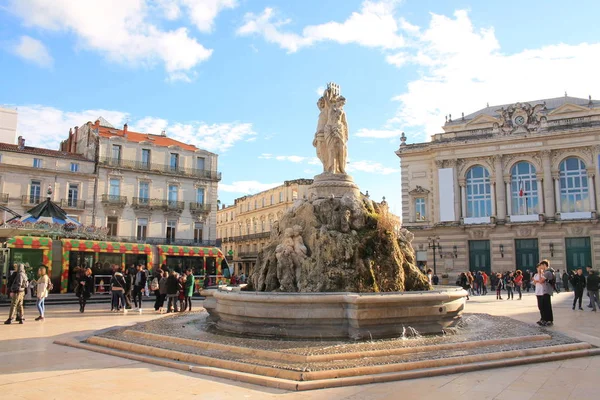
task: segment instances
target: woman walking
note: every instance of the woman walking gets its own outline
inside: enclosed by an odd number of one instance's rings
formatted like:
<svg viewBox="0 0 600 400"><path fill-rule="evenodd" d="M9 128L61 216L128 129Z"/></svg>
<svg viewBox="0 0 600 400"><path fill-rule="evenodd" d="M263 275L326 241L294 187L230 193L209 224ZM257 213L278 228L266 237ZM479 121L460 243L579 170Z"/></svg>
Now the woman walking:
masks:
<svg viewBox="0 0 600 400"><path fill-rule="evenodd" d="M522 271L518 270L517 269L516 274L514 280L515 288L519 296L518 300L522 300L522 292L523 276Z"/></svg>
<svg viewBox="0 0 600 400"><path fill-rule="evenodd" d="M36 321L43 321L45 318L45 298L48 296L48 292L52 289L52 285L48 276L47 277L47 272L46 267L43 266L38 269L38 278L36 286L37 298L36 306L39 313L39 317L35 318Z"/></svg>
<svg viewBox="0 0 600 400"><path fill-rule="evenodd" d="M501 292L502 290L502 274L498 273L496 276L496 292L497 300L502 300Z"/></svg>
<svg viewBox="0 0 600 400"><path fill-rule="evenodd" d="M121 267L116 265L115 266L115 271L111 280L111 288L113 295L113 308L118 312L122 306L123 310L124 315L127 313L126 302L125 298L124 291L126 285L124 277L121 271ZM120 306L118 305L120 300Z"/></svg>
<svg viewBox="0 0 600 400"><path fill-rule="evenodd" d="M79 284L79 291L78 295L79 299L80 311L82 314L85 310L86 302L91 296L94 292L94 282L91 268L87 267L84 272L84 276L80 279Z"/></svg>
<svg viewBox="0 0 600 400"><path fill-rule="evenodd" d="M162 314L167 294L167 290L168 272L165 270L166 271L162 271L162 276L160 277L159 284L159 290L160 296L158 305L159 307L157 311Z"/></svg>
<svg viewBox="0 0 600 400"><path fill-rule="evenodd" d="M506 279L505 286L507 290L507 300L512 299L514 299L514 280L513 273L511 272L506 275Z"/></svg>

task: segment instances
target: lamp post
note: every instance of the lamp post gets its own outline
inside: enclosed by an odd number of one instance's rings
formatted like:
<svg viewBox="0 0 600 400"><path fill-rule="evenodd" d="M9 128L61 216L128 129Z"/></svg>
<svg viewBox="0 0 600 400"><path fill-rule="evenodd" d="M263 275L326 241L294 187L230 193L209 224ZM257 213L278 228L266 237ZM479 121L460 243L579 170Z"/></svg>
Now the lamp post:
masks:
<svg viewBox="0 0 600 400"><path fill-rule="evenodd" d="M433 261L434 275L437 275L436 264L436 250L437 248L440 252L440 257L441 255L442 247L439 241L440 240L439 236L434 236L436 237L428 237L428 244L429 248L433 250Z"/></svg>

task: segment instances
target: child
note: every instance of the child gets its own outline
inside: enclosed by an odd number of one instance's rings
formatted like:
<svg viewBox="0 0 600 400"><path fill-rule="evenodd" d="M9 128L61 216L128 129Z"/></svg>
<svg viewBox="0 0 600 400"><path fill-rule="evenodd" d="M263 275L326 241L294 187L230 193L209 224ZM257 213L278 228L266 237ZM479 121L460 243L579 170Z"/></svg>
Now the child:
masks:
<svg viewBox="0 0 600 400"><path fill-rule="evenodd" d="M502 286L502 280L503 282L502 276L499 272L496 277L497 277L496 291L497 301L498 299L502 300L501 294Z"/></svg>

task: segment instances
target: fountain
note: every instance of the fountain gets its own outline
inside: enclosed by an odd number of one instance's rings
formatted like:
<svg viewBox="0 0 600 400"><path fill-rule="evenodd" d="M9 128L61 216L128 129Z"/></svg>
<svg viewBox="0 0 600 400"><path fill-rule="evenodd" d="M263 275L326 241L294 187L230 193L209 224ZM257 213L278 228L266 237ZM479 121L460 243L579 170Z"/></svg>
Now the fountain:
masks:
<svg viewBox="0 0 600 400"><path fill-rule="evenodd" d="M400 229L388 211L386 202L376 203L362 193L345 170L347 154L348 128L344 110L345 100L337 84L330 83L317 103L320 112L313 145L325 171L315 177L307 198L297 200L294 205L272 228L270 242L259 254L245 291L241 292L207 290L202 293L208 298L204 305L219 330L247 335L298 338L380 338L400 335L408 325L422 333L439 333L457 323L464 308L467 293L459 288L440 287L433 290L424 274L416 267L414 251L411 245L413 235L405 229Z"/></svg>

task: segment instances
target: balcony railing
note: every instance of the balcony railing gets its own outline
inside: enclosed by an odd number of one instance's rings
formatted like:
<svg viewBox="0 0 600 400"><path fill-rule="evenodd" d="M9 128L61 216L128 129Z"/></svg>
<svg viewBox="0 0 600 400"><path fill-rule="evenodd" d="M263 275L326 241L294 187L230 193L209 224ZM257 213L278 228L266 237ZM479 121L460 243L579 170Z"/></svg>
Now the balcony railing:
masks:
<svg viewBox="0 0 600 400"><path fill-rule="evenodd" d="M181 176L186 176L210 180L219 181L221 180L221 173L216 171L201 169L189 168L185 168L179 165L175 166L168 164L161 164L146 162L131 160L119 159L108 157L101 157L99 162L101 165L118 168L136 170L146 171L164 174L171 174Z"/></svg>
<svg viewBox="0 0 600 400"><path fill-rule="evenodd" d="M103 204L119 205L123 205L123 206L127 204L127 197L125 196L103 194L102 196L102 200L101 200Z"/></svg>
<svg viewBox="0 0 600 400"><path fill-rule="evenodd" d="M192 239L169 239L165 237L130 237L124 237L110 236L108 240L120 242L138 243L142 244L159 245L167 245L190 246L206 247L211 246L211 247L216 245L216 241L212 240L207 240L199 241Z"/></svg>
<svg viewBox="0 0 600 400"><path fill-rule="evenodd" d="M29 205L36 205L42 202L45 199L41 196L35 196L23 195L22 198L22 205L26 206Z"/></svg>
<svg viewBox="0 0 600 400"><path fill-rule="evenodd" d="M85 200L67 199L61 199L60 202L60 207L64 209L80 210L84 210L85 208L86 202Z"/></svg>
<svg viewBox="0 0 600 400"><path fill-rule="evenodd" d="M132 200L132 207L139 209L149 209L153 210L158 209L162 209L167 211L172 210L181 211L185 208L185 204L183 201L179 201L159 199L155 199L134 197Z"/></svg>
<svg viewBox="0 0 600 400"><path fill-rule="evenodd" d="M234 242L239 241L246 241L259 239L266 238L270 237L270 232L260 232L262 233L257 233L245 235L241 235L232 237L229 238L229 240Z"/></svg>
<svg viewBox="0 0 600 400"><path fill-rule="evenodd" d="M190 211L195 214L207 214L211 212L212 206L211 204L207 204L195 202L191 202L189 203L190 209Z"/></svg>
<svg viewBox="0 0 600 400"><path fill-rule="evenodd" d="M9 194L5 193L1 193L0 196L0 203L3 204L7 204L9 200Z"/></svg>
<svg viewBox="0 0 600 400"><path fill-rule="evenodd" d="M252 251L250 252L241 252L238 254L240 258L256 258L258 255L258 251Z"/></svg>

